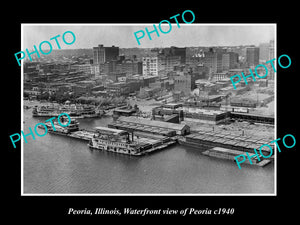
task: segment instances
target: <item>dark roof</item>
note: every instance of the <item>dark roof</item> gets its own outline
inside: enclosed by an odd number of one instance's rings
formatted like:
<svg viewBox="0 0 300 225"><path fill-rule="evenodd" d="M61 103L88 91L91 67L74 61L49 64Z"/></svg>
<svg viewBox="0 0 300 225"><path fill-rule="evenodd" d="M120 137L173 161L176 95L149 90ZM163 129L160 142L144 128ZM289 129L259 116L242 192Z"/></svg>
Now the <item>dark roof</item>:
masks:
<svg viewBox="0 0 300 225"><path fill-rule="evenodd" d="M160 121L150 120L142 118L134 117L120 117L118 120L122 122L124 122L136 124L138 125L139 124L147 126L156 127L167 129L176 130L181 130L185 128L185 127L189 127L188 125L184 124L178 124L166 122Z"/></svg>

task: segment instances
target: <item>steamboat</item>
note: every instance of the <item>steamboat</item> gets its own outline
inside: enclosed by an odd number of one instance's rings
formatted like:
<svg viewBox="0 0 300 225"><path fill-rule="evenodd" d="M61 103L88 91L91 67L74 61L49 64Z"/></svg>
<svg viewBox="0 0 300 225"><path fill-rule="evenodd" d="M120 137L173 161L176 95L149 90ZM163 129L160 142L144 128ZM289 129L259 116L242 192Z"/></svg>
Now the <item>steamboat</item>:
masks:
<svg viewBox="0 0 300 225"><path fill-rule="evenodd" d="M50 123L45 123L46 126L49 133L52 133L64 135L68 135L76 131L79 131L79 123L76 119L72 118L71 117L71 121L69 123L68 119L63 116L61 116L60 123L58 121L54 121L53 124L53 125ZM41 129L45 129L46 128L42 125L37 126Z"/></svg>
<svg viewBox="0 0 300 225"><path fill-rule="evenodd" d="M101 110L99 110L96 106L90 105L74 104L68 105L70 104L63 105L59 105L55 106L52 104L53 105L41 106L35 106L33 109L32 113L33 117L48 117L57 116L62 113L66 113L71 116L75 118L95 118L100 117L105 113Z"/></svg>
<svg viewBox="0 0 300 225"><path fill-rule="evenodd" d="M91 130L79 129L79 122L75 119L71 117L71 121L70 121L62 116L60 118L60 123L53 121L53 125L49 123L45 124L49 133L66 136L69 137L86 141L88 141L89 148L93 149L106 151L130 155L139 156L151 153L165 148L171 145L176 143L176 140L166 136L152 135L148 133L140 132L135 132L135 133L122 130L105 127L96 127ZM37 126L42 129L46 128L42 125Z"/></svg>
<svg viewBox="0 0 300 225"><path fill-rule="evenodd" d="M101 150L125 154L138 156L142 155L161 149L165 148L170 145L176 142L167 137L161 139L155 140L148 138L138 138L128 132L124 130L115 129L106 127L95 127L96 132L92 139L89 141L88 146L93 149ZM143 136L140 133L139 136Z"/></svg>

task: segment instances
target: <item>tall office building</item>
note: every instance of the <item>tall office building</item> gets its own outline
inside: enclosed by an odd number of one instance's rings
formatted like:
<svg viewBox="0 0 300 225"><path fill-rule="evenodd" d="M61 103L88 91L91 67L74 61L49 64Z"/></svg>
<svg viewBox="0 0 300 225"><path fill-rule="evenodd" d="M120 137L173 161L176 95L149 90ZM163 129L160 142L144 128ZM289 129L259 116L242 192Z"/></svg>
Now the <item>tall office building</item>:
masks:
<svg viewBox="0 0 300 225"><path fill-rule="evenodd" d="M118 64L121 68L121 72L126 74L127 75L131 75L142 74L142 62L140 62L136 60L126 59L127 60L123 60L120 64Z"/></svg>
<svg viewBox="0 0 300 225"><path fill-rule="evenodd" d="M183 73L179 73L181 74L177 74L173 77L174 81L174 91L176 92L180 92L184 93L185 96L187 96L196 88L196 84L195 82L198 78L199 80L199 74L193 74Z"/></svg>
<svg viewBox="0 0 300 225"><path fill-rule="evenodd" d="M223 53L217 52L216 52L211 48L210 47L209 51L204 53L205 54L204 61L204 66L209 68L209 72L210 74L217 73L222 71L222 57Z"/></svg>
<svg viewBox="0 0 300 225"><path fill-rule="evenodd" d="M142 60L143 65L142 63L142 65L143 75L146 76L153 76L153 75L157 76L158 74L158 57L143 57Z"/></svg>
<svg viewBox="0 0 300 225"><path fill-rule="evenodd" d="M267 61L269 57L269 43L260 43L259 46L259 56L261 61Z"/></svg>
<svg viewBox="0 0 300 225"><path fill-rule="evenodd" d="M272 60L272 59L276 58L274 48L274 40L271 40L269 43L269 51L268 60ZM269 79L274 79L275 77L274 78L275 73L274 75L274 70L270 68L270 70L269 68L270 74ZM276 67L276 62L275 64L275 69Z"/></svg>
<svg viewBox="0 0 300 225"><path fill-rule="evenodd" d="M227 71L231 69L233 69L237 67L238 59L238 54L234 52L227 52L222 54L222 71Z"/></svg>
<svg viewBox="0 0 300 225"><path fill-rule="evenodd" d="M170 72L174 71L174 67L177 66L179 66L181 63L181 57L179 56L169 56L159 55L158 58L158 69L159 75L162 74L166 75L169 71Z"/></svg>
<svg viewBox="0 0 300 225"><path fill-rule="evenodd" d="M104 63L101 63L100 65L101 71L100 69L100 74L107 75L113 75L121 73L127 75L131 75L142 74L142 62L136 61L138 60L125 59L121 59L119 60L112 60L108 62Z"/></svg>
<svg viewBox="0 0 300 225"><path fill-rule="evenodd" d="M209 51L204 53L204 61L203 63L204 67L208 68L208 74L209 78L215 77L216 73L220 75L220 73L227 72L231 69L237 68L238 64L238 53L233 52L229 52L228 53L226 49L218 49L210 48Z"/></svg>
<svg viewBox="0 0 300 225"><path fill-rule="evenodd" d="M185 48L180 48L172 46L170 48L166 48L162 49L162 51L157 55L164 57L179 56L180 58L180 63L185 64L186 62L186 48L184 47Z"/></svg>
<svg viewBox="0 0 300 225"><path fill-rule="evenodd" d="M257 47L247 47L246 50L246 61L248 65L248 66L252 66L256 67L259 63L259 48Z"/></svg>
<svg viewBox="0 0 300 225"><path fill-rule="evenodd" d="M102 45L98 45L98 47L93 47L93 63L98 65L102 63L108 62L112 60L117 60L117 59L119 55L119 47L111 46L113 47L105 47Z"/></svg>
<svg viewBox="0 0 300 225"><path fill-rule="evenodd" d="M271 40L269 43L269 50L268 54L269 52L268 59L269 60L270 60L274 58L275 58L274 45L274 40Z"/></svg>

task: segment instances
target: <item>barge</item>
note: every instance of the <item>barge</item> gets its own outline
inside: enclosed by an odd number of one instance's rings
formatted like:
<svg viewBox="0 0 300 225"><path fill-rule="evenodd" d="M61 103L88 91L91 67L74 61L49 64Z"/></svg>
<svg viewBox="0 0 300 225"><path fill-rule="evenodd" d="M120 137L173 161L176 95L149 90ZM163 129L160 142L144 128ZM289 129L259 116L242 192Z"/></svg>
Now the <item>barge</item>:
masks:
<svg viewBox="0 0 300 225"><path fill-rule="evenodd" d="M183 145L196 148L200 148L204 150L210 149L215 147L219 147L223 148L252 153L254 148L258 150L264 144L268 144L271 140L264 138L254 138L250 136L240 135L225 131L199 131L201 132L193 133L179 139L178 138L178 142ZM265 146L262 150L263 155L270 155L270 149ZM274 145L269 145L271 146L274 153Z"/></svg>
<svg viewBox="0 0 300 225"><path fill-rule="evenodd" d="M224 148L218 147L214 147L203 152L201 153L208 156L213 157L230 160L236 162L235 157L239 155L244 155L247 159L247 156L245 152L241 151ZM272 161L269 159L264 159L260 160L256 157L258 156L252 156L255 154L251 153L248 153L251 158L252 164L251 164L249 160L245 160L245 163L253 165L261 166L261 167L266 165L270 163Z"/></svg>
<svg viewBox="0 0 300 225"><path fill-rule="evenodd" d="M73 118L72 117L70 122L67 118L66 120L66 116L61 116L61 120L60 123L57 121L52 122L52 124L46 123L45 124L49 133L53 133L57 134L66 135L73 133L71 132L79 131L79 122L75 119ZM43 125L39 125L38 128L42 129L46 129L45 128Z"/></svg>
<svg viewBox="0 0 300 225"><path fill-rule="evenodd" d="M66 127L62 126L56 121L53 122L53 126L47 123L45 124L49 133L65 136L82 140L88 141L88 146L92 149L101 150L118 153L136 156L139 156L151 153L165 148L176 143L176 140L173 138L145 133L141 132L131 133L123 130L104 127L96 127L92 130L79 129L79 123L76 119L72 118L70 124L66 126L66 121L61 117L62 122L60 123ZM46 128L42 125L37 126L41 129L45 129Z"/></svg>

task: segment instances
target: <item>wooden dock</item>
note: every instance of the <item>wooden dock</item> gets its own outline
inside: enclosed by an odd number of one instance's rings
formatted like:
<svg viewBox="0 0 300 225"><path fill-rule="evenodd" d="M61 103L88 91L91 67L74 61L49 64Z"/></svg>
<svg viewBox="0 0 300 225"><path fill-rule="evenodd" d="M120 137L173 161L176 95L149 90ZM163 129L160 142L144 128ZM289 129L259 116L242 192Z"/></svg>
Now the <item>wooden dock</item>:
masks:
<svg viewBox="0 0 300 225"><path fill-rule="evenodd" d="M152 153L163 149L167 147L176 143L176 140L172 139L169 137L140 132L136 132L136 135L134 132L134 138L136 142L142 144L140 145L147 144L151 145L151 148L139 153L135 154L129 154L134 156L139 156ZM86 141L90 141L96 133L96 131L90 130L80 129L82 130L71 132L73 133L62 133L54 131L50 132L50 133L54 134L61 135L77 139ZM123 154L128 154L127 152L117 152Z"/></svg>

